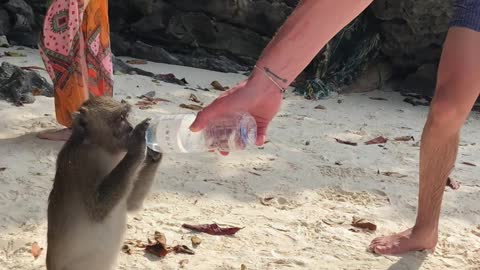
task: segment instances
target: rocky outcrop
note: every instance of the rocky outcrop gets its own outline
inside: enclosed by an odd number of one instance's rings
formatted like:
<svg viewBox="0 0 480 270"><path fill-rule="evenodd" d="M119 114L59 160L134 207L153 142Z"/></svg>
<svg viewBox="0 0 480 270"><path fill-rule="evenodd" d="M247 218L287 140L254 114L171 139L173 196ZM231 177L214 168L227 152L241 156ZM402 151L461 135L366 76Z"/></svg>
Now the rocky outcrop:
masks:
<svg viewBox="0 0 480 270"><path fill-rule="evenodd" d="M261 53L267 43L296 6L298 0L135 0L114 1L109 1L112 38L112 49L115 55L133 56L153 61L208 69L227 72L245 71L249 69ZM380 37L377 48L379 53L370 50L369 55L381 56L392 68L396 74L406 75L417 72L418 67L422 78L429 78L425 74L425 67L438 65L441 49L452 13L452 0L439 1L435 0L375 0L363 15L368 18L366 27L373 27L372 29L358 28L361 32L370 36L366 39L371 39L372 33ZM0 35L6 35L10 43L35 47L46 9L44 0L0 0ZM349 63L349 58L355 58L355 43L345 42L341 52L335 52L342 57L342 63ZM362 66L370 66L377 60L371 56ZM340 68L337 64L332 70L321 73L330 75ZM325 57L325 49L312 64ZM306 76L314 76L315 72L309 75L307 71L316 69L311 66L306 71ZM355 71L356 75L364 69L360 68ZM416 76L409 76L409 83ZM338 36L332 42L338 42Z"/></svg>

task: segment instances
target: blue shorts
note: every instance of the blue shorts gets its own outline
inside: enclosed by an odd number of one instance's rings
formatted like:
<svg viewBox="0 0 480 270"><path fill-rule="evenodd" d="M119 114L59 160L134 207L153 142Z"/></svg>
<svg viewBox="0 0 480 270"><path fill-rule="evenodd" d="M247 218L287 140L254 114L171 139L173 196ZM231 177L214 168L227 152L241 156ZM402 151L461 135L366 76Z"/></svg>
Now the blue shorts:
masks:
<svg viewBox="0 0 480 270"><path fill-rule="evenodd" d="M450 26L463 27L471 29L475 31L480 32L480 0L455 0L454 6L455 12L454 10L454 15L450 23Z"/></svg>

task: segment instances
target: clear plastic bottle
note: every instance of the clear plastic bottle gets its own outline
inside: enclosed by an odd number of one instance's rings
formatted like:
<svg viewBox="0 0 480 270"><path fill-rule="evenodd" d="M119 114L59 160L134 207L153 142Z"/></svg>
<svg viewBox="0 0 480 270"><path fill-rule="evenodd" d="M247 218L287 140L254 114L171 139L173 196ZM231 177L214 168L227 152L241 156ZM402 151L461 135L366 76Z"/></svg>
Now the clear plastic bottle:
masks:
<svg viewBox="0 0 480 270"><path fill-rule="evenodd" d="M147 146L154 151L166 153L191 153L206 152L210 150L214 150L232 152L244 149L251 145L255 145L257 128L255 119L248 113L236 113L226 115L207 124L206 128L199 132L191 132L189 128L195 119L196 114L184 114L162 115L153 119L146 133L146 138Z"/></svg>

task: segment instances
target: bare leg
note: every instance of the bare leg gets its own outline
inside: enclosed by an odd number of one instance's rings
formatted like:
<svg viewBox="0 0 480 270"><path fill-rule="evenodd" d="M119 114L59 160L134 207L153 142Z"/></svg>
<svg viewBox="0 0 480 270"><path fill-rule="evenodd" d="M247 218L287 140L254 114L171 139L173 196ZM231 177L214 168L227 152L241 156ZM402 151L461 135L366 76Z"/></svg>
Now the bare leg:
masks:
<svg viewBox="0 0 480 270"><path fill-rule="evenodd" d="M57 141L67 141L70 137L72 132L71 129L67 128L63 128L65 129L62 129L54 131L46 131L38 133L37 136L38 138L43 139Z"/></svg>
<svg viewBox="0 0 480 270"><path fill-rule="evenodd" d="M428 118L423 131L420 152L420 176L418 210L416 222L414 227L398 234L374 239L370 246L370 250L376 253L393 255L418 250L431 249L436 246L438 238L438 226L442 199L445 187L445 182L454 164L456 158L460 131L468 115L480 92L480 77L477 73L480 69L480 33L466 28L452 27L448 33L441 59L438 73L436 93L431 106Z"/></svg>

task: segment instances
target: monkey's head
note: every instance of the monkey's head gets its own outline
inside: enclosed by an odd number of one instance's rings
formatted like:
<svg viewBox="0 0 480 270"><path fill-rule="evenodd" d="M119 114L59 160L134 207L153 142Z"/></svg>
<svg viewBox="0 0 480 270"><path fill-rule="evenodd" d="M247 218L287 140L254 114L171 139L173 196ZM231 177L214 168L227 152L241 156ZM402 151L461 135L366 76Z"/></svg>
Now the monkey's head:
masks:
<svg viewBox="0 0 480 270"><path fill-rule="evenodd" d="M128 116L131 110L130 105L116 101L108 97L93 97L86 101L74 115L74 119L72 131L72 140L79 140L85 142L92 143L104 148L109 151L125 151L126 149L129 136L133 129L132 125L128 121Z"/></svg>

